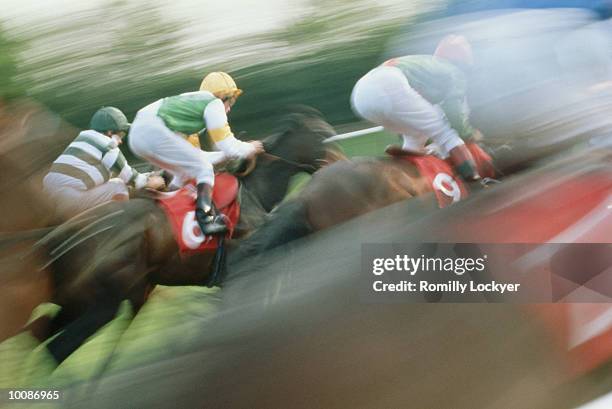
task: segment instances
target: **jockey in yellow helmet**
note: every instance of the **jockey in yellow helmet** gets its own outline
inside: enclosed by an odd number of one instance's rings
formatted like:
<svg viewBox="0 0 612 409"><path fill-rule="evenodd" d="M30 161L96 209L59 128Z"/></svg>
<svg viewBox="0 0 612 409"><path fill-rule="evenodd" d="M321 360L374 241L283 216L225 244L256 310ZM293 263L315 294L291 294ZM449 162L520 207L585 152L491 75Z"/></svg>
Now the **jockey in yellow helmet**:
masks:
<svg viewBox="0 0 612 409"><path fill-rule="evenodd" d="M223 101L226 113L230 111L237 98L241 95L243 91L237 87L236 83L230 75L224 72L211 72L203 79L200 85L200 91L207 91ZM193 146L200 148L199 136L198 132L190 135L187 139Z"/></svg>
<svg viewBox="0 0 612 409"><path fill-rule="evenodd" d="M244 92L238 88L232 77L226 73L222 72L211 72L202 81L200 87L200 91L207 91L224 101L228 113L235 100Z"/></svg>
<svg viewBox="0 0 612 409"><path fill-rule="evenodd" d="M212 190L214 183L214 172L213 165L234 158L246 158L262 152L263 147L260 141L244 142L235 138L228 123L227 114L242 92L228 74L221 72L214 72L207 75L203 80L199 91L186 93L161 99L141 109L137 114L130 129L128 141L133 152L154 164L170 172L183 182L194 178L197 184L196 218L204 235L224 233L227 229L222 217L216 215L212 205ZM184 136L200 132L205 129L217 151L207 152L198 149L187 141Z"/></svg>

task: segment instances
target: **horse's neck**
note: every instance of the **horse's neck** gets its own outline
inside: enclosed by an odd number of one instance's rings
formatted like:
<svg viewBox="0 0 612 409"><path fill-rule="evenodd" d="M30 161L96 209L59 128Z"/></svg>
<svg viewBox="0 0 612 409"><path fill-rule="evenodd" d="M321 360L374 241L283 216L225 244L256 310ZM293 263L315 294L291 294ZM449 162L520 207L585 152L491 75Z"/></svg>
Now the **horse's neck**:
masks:
<svg viewBox="0 0 612 409"><path fill-rule="evenodd" d="M270 212L286 195L291 177L298 173L298 170L278 161L273 162L264 163L257 166L252 173L243 179L244 186L255 196L266 212Z"/></svg>

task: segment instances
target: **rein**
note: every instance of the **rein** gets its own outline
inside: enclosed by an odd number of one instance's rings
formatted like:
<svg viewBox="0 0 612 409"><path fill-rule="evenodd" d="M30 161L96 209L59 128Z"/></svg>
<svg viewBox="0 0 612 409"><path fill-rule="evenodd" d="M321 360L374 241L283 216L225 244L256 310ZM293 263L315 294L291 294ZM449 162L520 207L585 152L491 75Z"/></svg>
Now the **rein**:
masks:
<svg viewBox="0 0 612 409"><path fill-rule="evenodd" d="M310 171L316 171L316 166L307 164L304 164L286 159L276 155L270 153L264 152L260 155L264 156L273 161L281 161L292 166L303 170Z"/></svg>
<svg viewBox="0 0 612 409"><path fill-rule="evenodd" d="M245 177L251 173L255 169L257 162L258 156L263 156L272 161L280 161L299 169L306 171L311 173L317 170L317 167L313 165L304 164L289 160L273 154L264 152L259 155L252 158L248 160L248 165L244 171L240 172L236 172L235 175L239 177Z"/></svg>

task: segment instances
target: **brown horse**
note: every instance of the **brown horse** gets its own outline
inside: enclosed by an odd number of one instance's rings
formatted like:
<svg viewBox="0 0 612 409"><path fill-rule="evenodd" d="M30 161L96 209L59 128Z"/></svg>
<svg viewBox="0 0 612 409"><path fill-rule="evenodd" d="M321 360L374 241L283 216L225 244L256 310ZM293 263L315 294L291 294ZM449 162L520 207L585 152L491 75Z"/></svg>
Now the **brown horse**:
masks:
<svg viewBox="0 0 612 409"><path fill-rule="evenodd" d="M33 260L34 255L38 255L39 274L53 277L53 295L46 300L60 305L62 309L48 325L34 325L33 328L45 328L35 334L41 339L57 334L47 347L58 362L62 361L98 329L114 317L122 300L130 299L137 310L144 302L148 289L154 284L177 285L211 285L210 278L216 253L196 253L186 257L180 255L169 220L154 198L145 195L126 202L110 202L85 212L50 231L26 233L38 239L35 247L28 243L32 250L24 260ZM238 227L243 234L263 221L265 215L284 197L291 177L301 171L315 172L325 159L324 139L334 134L333 130L315 111L303 109L284 118L279 131L264 140L266 154L260 158L258 166L247 176L240 178L241 219ZM37 196L36 191L22 193L18 200L32 202L32 198ZM236 245L231 243L229 249Z"/></svg>
<svg viewBox="0 0 612 409"><path fill-rule="evenodd" d="M0 341L17 334L30 317L32 311L37 305L50 299L52 290L52 283L48 270L39 271L40 265L44 264L45 256L43 252L32 252L29 257L23 259L22 254L29 251L41 234L39 230L34 230L44 225L49 213L44 212L53 209L42 201L38 202L34 200L24 203L20 198L27 197L35 198L38 191L30 180L26 180L16 185L6 183L11 177L4 178L20 168L2 159L0 166L0 171L3 176L0 182L0 188L3 194L0 202L0 266Z"/></svg>
<svg viewBox="0 0 612 409"><path fill-rule="evenodd" d="M423 205L431 210L439 207L434 198L438 193L429 179L423 175L411 160L416 157L397 151L396 147L391 147L395 157L383 158L360 158L350 161L339 161L323 169L315 174L310 182L295 200L282 206L275 212L274 219L261 228L234 253L229 260L232 265L282 244L314 232L326 229L377 209L385 207L397 202L413 198L420 198ZM490 162L484 160L486 153L475 145L471 145L469 149L478 154L476 162L481 174L493 177L494 171ZM462 188L461 197L465 196L468 188ZM481 185L472 185L471 189L480 189ZM455 183L453 188L459 193L459 186ZM455 194L447 189L445 194Z"/></svg>
<svg viewBox="0 0 612 409"><path fill-rule="evenodd" d="M52 223L53 207L40 192L41 181L48 166L59 154L75 130L43 107L31 101L20 100L1 105L0 112L0 213L0 341L17 334L29 318L33 309L39 304L50 299L53 287L49 270L38 270L44 263L45 255L41 252L30 253L30 257L22 258L23 252L28 252L44 230L39 230Z"/></svg>

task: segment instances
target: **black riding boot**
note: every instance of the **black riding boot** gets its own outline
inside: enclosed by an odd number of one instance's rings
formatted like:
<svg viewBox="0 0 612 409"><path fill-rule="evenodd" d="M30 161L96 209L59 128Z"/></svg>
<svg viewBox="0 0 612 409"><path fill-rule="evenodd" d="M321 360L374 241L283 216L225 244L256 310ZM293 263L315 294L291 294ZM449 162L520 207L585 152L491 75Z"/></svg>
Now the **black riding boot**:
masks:
<svg viewBox="0 0 612 409"><path fill-rule="evenodd" d="M449 154L450 160L453 165L456 172L467 182L479 181L481 178L477 170L475 162L471 153L466 145L460 145L450 150Z"/></svg>
<svg viewBox="0 0 612 409"><path fill-rule="evenodd" d="M212 204L212 187L205 183L201 183L197 185L196 218L204 236L205 235L216 235L225 233L228 229L223 217L215 213L215 210Z"/></svg>

